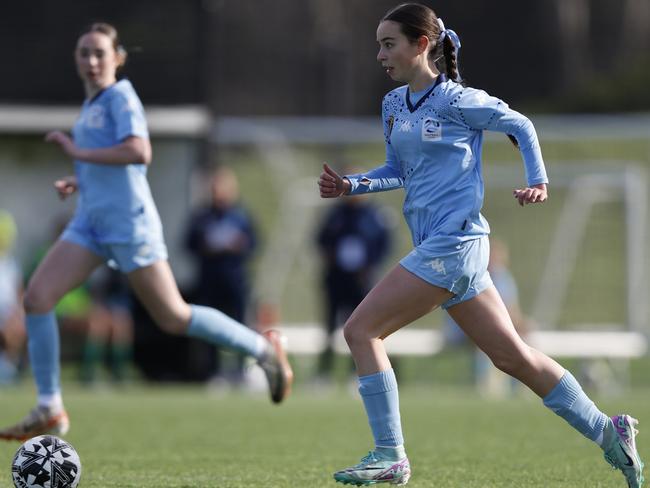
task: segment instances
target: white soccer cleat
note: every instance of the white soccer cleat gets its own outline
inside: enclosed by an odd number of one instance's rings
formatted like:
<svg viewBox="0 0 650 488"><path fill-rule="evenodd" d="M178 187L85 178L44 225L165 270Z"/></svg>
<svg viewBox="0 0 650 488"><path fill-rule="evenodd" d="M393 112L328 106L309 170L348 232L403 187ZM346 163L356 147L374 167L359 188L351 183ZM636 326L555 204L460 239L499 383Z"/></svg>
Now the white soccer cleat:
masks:
<svg viewBox="0 0 650 488"><path fill-rule="evenodd" d="M269 386L271 397L273 403L281 403L290 393L293 380L293 372L284 347L282 337L278 331L272 329L264 332L263 335L268 340L269 344L268 352L265 358L259 362L260 367L264 370Z"/></svg>
<svg viewBox="0 0 650 488"><path fill-rule="evenodd" d="M409 461L407 457L399 460L389 460L384 458L373 450L356 465L339 471L334 474L334 478L337 482L359 486L372 485L380 483L387 483L401 486L406 485L410 477L411 473Z"/></svg>
<svg viewBox="0 0 650 488"><path fill-rule="evenodd" d="M59 436L65 435L69 429L69 419L67 414L64 409L57 410L44 406L38 406L33 409L20 421L16 424L7 428L0 430L0 439L24 441L36 436L48 434Z"/></svg>

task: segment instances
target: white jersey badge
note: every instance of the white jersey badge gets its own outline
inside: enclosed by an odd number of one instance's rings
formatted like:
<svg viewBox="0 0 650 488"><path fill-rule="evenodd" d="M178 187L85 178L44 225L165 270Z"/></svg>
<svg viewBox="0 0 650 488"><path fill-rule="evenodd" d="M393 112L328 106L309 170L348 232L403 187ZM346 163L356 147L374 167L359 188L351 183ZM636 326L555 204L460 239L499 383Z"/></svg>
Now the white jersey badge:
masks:
<svg viewBox="0 0 650 488"><path fill-rule="evenodd" d="M421 139L423 142L438 141L442 140L442 126L441 121L428 117L423 120L422 124L421 133Z"/></svg>

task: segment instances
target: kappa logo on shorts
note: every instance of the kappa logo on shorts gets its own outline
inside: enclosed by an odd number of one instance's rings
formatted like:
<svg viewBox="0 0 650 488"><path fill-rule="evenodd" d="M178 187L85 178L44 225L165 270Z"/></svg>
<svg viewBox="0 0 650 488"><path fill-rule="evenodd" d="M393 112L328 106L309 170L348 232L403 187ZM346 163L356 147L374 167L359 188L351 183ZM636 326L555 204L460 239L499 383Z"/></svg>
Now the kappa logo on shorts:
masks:
<svg viewBox="0 0 650 488"><path fill-rule="evenodd" d="M137 253L133 258L133 262L140 266L144 266L149 264L153 250L151 246L147 244L143 244L138 248Z"/></svg>
<svg viewBox="0 0 650 488"><path fill-rule="evenodd" d="M444 263L440 258L436 258L424 264L427 266L432 268L431 269L435 271L444 275L446 275L446 271Z"/></svg>

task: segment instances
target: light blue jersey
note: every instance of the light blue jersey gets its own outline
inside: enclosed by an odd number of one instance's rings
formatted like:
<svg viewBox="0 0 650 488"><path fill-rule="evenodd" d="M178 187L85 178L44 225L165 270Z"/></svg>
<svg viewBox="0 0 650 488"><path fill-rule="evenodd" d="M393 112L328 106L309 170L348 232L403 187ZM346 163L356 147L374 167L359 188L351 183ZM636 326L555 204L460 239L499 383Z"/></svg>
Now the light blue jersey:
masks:
<svg viewBox="0 0 650 488"><path fill-rule="evenodd" d="M74 164L79 187L79 197L75 219L80 219L99 243L130 243L146 240L153 235L162 235L162 226L146 178L147 166L143 164L115 165L91 163L77 160ZM89 149L109 147L119 144L131 135L147 139L149 136L143 107L130 82L124 78L103 91L93 99L85 101L73 129L74 142L79 148Z"/></svg>
<svg viewBox="0 0 650 488"><path fill-rule="evenodd" d="M164 243L161 222L146 178L147 166L143 164L101 164L75 160L75 172L78 183L79 198L74 216L61 238L76 243L113 262L125 273L168 257ZM86 149L104 148L118 145L131 136L148 139L149 135L143 107L131 83L124 79L108 87L92 99L85 101L73 129L73 140L78 147Z"/></svg>
<svg viewBox="0 0 650 488"><path fill-rule="evenodd" d="M548 182L536 133L530 121L522 115L510 109L506 103L481 91L448 80L441 73L432 86L420 93L410 94L407 85L391 91L384 98L382 110L386 148L386 163L364 174L347 176L351 183L351 194L382 191L403 187L405 191L403 212L411 233L414 249L399 262L402 266L425 281L453 292L455 296L441 305L446 308L470 299L493 285L487 269L489 254L489 225L480 212L483 204L484 190L481 166L483 130L500 131L515 137L523 157L528 186Z"/></svg>
<svg viewBox="0 0 650 488"><path fill-rule="evenodd" d="M489 225L481 214L484 192L481 165L483 130L491 130L513 135L517 140L523 157L528 186L548 182L536 133L530 121L522 115L510 109L506 103L479 90L464 87L439 75L435 84L418 98L416 94L411 94L407 102L408 86L402 86L388 93L384 98L382 110L386 148L386 164L363 174L348 176L352 186L351 194L388 190L400 187L406 189L403 210L415 246L434 237L440 244L448 245L489 234Z"/></svg>

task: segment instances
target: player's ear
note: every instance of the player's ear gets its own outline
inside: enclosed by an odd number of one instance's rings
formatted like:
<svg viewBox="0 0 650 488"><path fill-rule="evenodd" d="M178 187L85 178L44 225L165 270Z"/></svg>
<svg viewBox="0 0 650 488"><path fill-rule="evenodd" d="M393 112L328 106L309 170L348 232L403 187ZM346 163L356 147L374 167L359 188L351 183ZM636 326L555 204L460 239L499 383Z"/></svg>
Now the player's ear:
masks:
<svg viewBox="0 0 650 488"><path fill-rule="evenodd" d="M427 36L423 35L421 35L417 40L418 54L423 54L421 53L427 52L430 44L430 42Z"/></svg>
<svg viewBox="0 0 650 488"><path fill-rule="evenodd" d="M118 46L116 50L117 66L118 69L123 68L126 63L127 58L128 54L126 50L122 45Z"/></svg>

